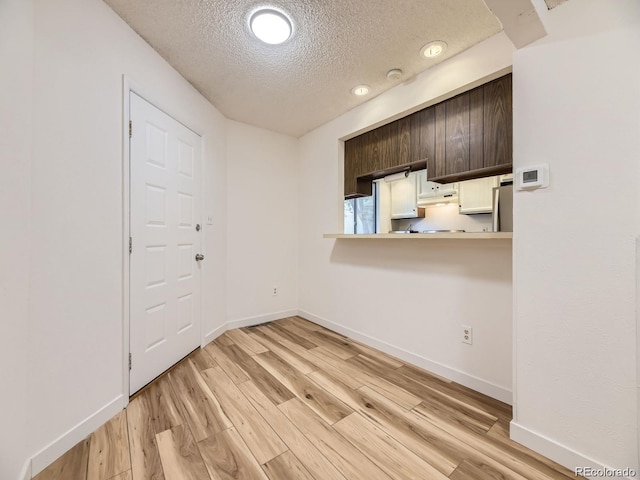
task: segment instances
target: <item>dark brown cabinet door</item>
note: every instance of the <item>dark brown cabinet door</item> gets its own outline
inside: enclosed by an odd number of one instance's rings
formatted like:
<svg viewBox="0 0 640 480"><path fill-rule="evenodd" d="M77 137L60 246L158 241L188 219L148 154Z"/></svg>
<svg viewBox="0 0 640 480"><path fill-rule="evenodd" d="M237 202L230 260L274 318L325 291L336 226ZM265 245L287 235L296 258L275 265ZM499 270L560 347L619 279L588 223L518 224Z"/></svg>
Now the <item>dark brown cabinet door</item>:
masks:
<svg viewBox="0 0 640 480"><path fill-rule="evenodd" d="M428 163L428 176L430 180L446 183L507 173L512 171L512 98L511 73L496 80L445 101L435 106L436 120L435 159Z"/></svg>
<svg viewBox="0 0 640 480"><path fill-rule="evenodd" d="M470 125L469 140L469 170L476 170L484 168L484 97L483 88L479 87L469 92Z"/></svg>
<svg viewBox="0 0 640 480"><path fill-rule="evenodd" d="M409 116L409 162L426 162L427 168L430 163L435 165L435 131L435 107L430 107L417 112Z"/></svg>
<svg viewBox="0 0 640 480"><path fill-rule="evenodd" d="M409 116L399 120L380 127L345 142L345 163L344 176L345 196L364 196L371 195L371 177L376 173L410 163L410 121ZM358 178L364 176L368 179Z"/></svg>
<svg viewBox="0 0 640 480"><path fill-rule="evenodd" d="M344 150L344 191L345 197L354 196L357 192L357 185L356 181L357 175L357 169L359 168L360 158L364 152L364 146L361 137L355 137L355 138L345 141Z"/></svg>
<svg viewBox="0 0 640 480"><path fill-rule="evenodd" d="M408 162L431 161L435 158L435 107L430 107L417 112L408 117L410 125L409 158Z"/></svg>
<svg viewBox="0 0 640 480"><path fill-rule="evenodd" d="M369 173L388 169L409 163L410 139L410 121L409 116L382 126L372 131L375 132L376 140L380 154L379 159L372 164Z"/></svg>
<svg viewBox="0 0 640 480"><path fill-rule="evenodd" d="M392 123L397 124L395 152L396 151L395 159L390 166L398 166L407 164L411 162L410 153L411 124L410 117L404 117Z"/></svg>
<svg viewBox="0 0 640 480"><path fill-rule="evenodd" d="M434 110L435 122L435 156L432 160L428 158L427 165L427 175L429 179L446 175L446 104L443 102L432 107Z"/></svg>
<svg viewBox="0 0 640 480"><path fill-rule="evenodd" d="M483 86L484 92L484 110L483 114L484 134L484 166L489 167L512 163L512 76L509 74Z"/></svg>
<svg viewBox="0 0 640 480"><path fill-rule="evenodd" d="M383 170L393 166L397 156L397 147L398 137L397 139L398 126L396 122L392 122L376 129L374 131L377 135L377 140L380 151L380 158L376 170Z"/></svg>
<svg viewBox="0 0 640 480"><path fill-rule="evenodd" d="M446 110L445 123L446 121L445 129L446 133L445 144L445 175L451 175L469 171L469 141L470 133L469 120L470 116L469 101L470 93L465 93L449 99L445 103Z"/></svg>
<svg viewBox="0 0 640 480"><path fill-rule="evenodd" d="M371 180L365 180L359 177L369 172L371 167L371 158L369 154L373 149L369 136L361 135L345 142L344 159L344 193L345 197L350 197L369 196L372 192Z"/></svg>
<svg viewBox="0 0 640 480"><path fill-rule="evenodd" d="M370 179L365 180L361 177L375 171L383 155L383 146L380 141L380 136L378 131L374 130L361 135L363 151L356 172L357 180L356 180L358 196L368 196L372 194L372 184Z"/></svg>
<svg viewBox="0 0 640 480"><path fill-rule="evenodd" d="M363 143L363 157L360 163L360 167L358 171L358 176L369 172L376 168L374 167L380 164L382 154L381 147L381 143L379 139L379 133L377 129L361 135Z"/></svg>

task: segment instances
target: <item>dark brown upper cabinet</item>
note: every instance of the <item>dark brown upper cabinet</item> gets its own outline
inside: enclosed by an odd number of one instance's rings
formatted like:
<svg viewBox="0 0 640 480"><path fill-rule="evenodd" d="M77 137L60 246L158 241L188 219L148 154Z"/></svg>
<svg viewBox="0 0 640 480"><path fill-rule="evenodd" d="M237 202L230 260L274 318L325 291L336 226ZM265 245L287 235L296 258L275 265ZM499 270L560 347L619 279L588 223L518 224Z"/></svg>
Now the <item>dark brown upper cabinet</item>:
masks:
<svg viewBox="0 0 640 480"><path fill-rule="evenodd" d="M427 165L427 175L431 181L442 183L450 183L508 173L512 172L513 150L513 121L511 79L511 73L436 105L436 155Z"/></svg>
<svg viewBox="0 0 640 480"><path fill-rule="evenodd" d="M435 108L431 107L417 112L409 116L410 122L410 136L409 155L410 161L422 161L427 162L427 160L435 158L436 152L436 127Z"/></svg>
<svg viewBox="0 0 640 480"><path fill-rule="evenodd" d="M429 180L441 183L448 183L512 172L512 78L510 74L403 118L375 129L345 142L345 197L371 195L371 181L382 176L407 168L417 169L426 167Z"/></svg>
<svg viewBox="0 0 640 480"><path fill-rule="evenodd" d="M372 135L371 143L376 146L374 148L377 154L375 163L371 165L370 173L377 171L383 171L394 168L399 165L410 163L409 157L410 139L410 120L408 116L399 120L392 122L370 132Z"/></svg>
<svg viewBox="0 0 640 480"><path fill-rule="evenodd" d="M345 142L344 175L344 190L346 198L350 198L371 195L372 189L371 182L376 178L401 170L403 166L411 164L410 151L411 131L410 117L406 117L377 128Z"/></svg>
<svg viewBox="0 0 640 480"><path fill-rule="evenodd" d="M435 154L427 159L427 173L429 180L441 183L447 183L508 173L512 171L512 92L511 73L505 76L452 98L434 106L435 112L436 147Z"/></svg>
<svg viewBox="0 0 640 480"><path fill-rule="evenodd" d="M361 178L378 162L377 145L371 141L373 135L367 135L374 131L359 136L345 142L345 148L344 153L345 157L344 168L344 188L345 198L349 198L363 196L368 196L372 194L372 185L370 180Z"/></svg>
<svg viewBox="0 0 640 480"><path fill-rule="evenodd" d="M456 96L445 103L445 146L444 175L448 175L457 174L469 171L470 167L470 122L469 93Z"/></svg>
<svg viewBox="0 0 640 480"><path fill-rule="evenodd" d="M512 109L512 79L510 74L483 86L484 102L483 122L484 126L484 167L489 167L508 164L512 164L512 140L513 132Z"/></svg>
<svg viewBox="0 0 640 480"><path fill-rule="evenodd" d="M483 168L483 93L481 88L464 93L430 108L434 110L436 147L433 155L427 157L427 166L429 179L433 180L456 176L464 175Z"/></svg>

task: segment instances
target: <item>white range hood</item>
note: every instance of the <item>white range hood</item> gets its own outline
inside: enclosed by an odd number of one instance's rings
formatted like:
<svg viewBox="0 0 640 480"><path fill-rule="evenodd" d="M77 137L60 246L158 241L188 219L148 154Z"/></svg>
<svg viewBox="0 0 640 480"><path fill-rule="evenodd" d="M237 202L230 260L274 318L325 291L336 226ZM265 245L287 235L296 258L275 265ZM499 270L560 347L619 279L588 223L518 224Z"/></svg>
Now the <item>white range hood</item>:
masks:
<svg viewBox="0 0 640 480"><path fill-rule="evenodd" d="M440 204L446 204L457 203L458 199L458 183L441 184L429 181L427 179L426 171L422 170L415 173L419 176L417 199L418 206L424 206Z"/></svg>

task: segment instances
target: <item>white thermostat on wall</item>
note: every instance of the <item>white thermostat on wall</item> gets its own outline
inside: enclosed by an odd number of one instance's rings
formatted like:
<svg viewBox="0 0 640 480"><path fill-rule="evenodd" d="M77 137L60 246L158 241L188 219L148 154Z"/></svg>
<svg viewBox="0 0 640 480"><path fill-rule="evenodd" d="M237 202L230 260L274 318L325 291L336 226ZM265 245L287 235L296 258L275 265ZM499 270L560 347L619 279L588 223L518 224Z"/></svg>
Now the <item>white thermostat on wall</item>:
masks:
<svg viewBox="0 0 640 480"><path fill-rule="evenodd" d="M541 164L517 169L516 174L516 190L530 190L549 187L549 164Z"/></svg>

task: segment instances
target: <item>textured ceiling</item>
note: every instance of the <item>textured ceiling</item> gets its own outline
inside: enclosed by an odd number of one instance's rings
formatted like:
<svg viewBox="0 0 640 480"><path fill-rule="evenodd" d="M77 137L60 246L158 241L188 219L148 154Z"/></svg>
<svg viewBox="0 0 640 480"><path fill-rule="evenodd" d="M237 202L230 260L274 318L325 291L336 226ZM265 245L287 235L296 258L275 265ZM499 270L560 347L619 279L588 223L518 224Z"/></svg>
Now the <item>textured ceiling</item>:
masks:
<svg viewBox="0 0 640 480"><path fill-rule="evenodd" d="M482 0L278 0L268 3L257 0L105 0L121 17L200 92L228 118L297 137L440 62L501 31L503 26ZM254 37L248 27L248 16L259 6L274 6L287 12L294 24L294 35L282 45L265 45ZM432 40L444 40L449 45L445 53L435 61L419 57L421 47ZM352 87L363 83L371 86L371 93L363 98L351 94ZM400 80L388 80L385 73L392 68L401 68L404 73Z"/></svg>

